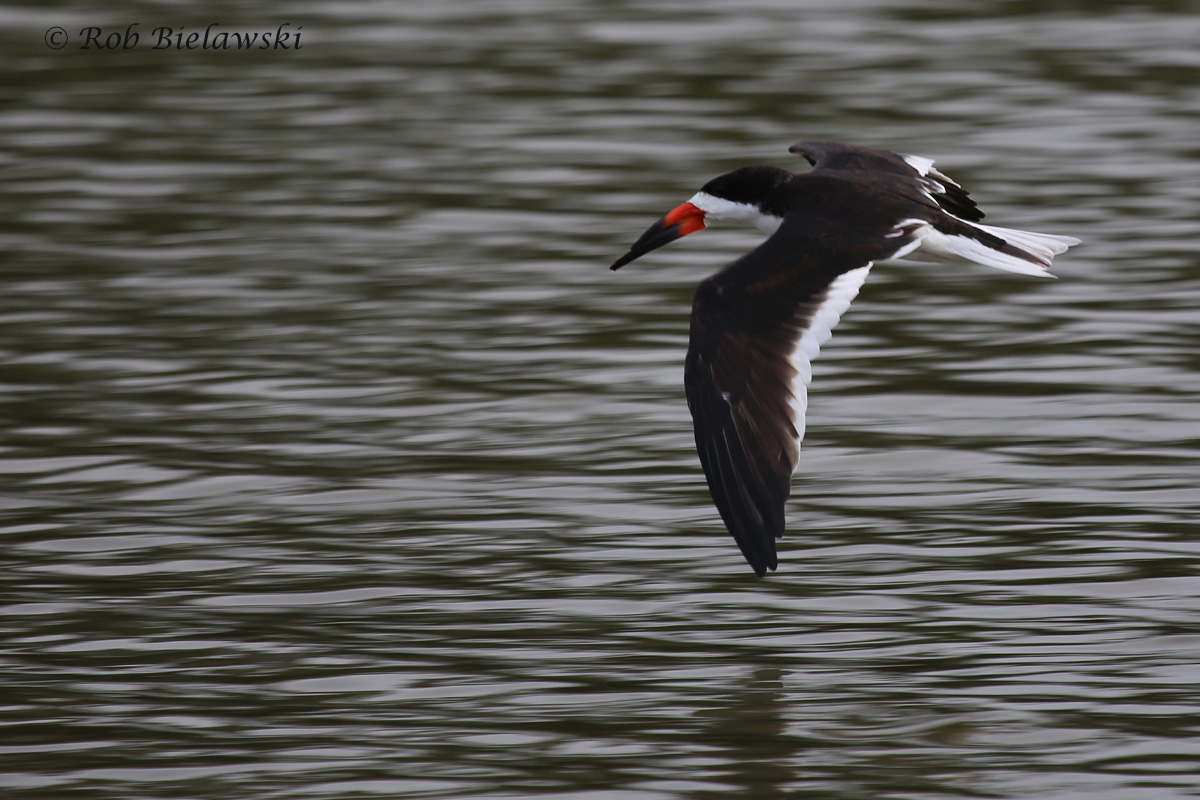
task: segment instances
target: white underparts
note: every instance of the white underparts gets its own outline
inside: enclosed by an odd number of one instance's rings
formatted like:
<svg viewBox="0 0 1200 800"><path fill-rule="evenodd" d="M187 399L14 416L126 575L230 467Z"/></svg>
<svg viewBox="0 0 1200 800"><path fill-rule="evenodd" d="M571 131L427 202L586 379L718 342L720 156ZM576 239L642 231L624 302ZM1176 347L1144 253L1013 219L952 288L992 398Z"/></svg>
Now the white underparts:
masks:
<svg viewBox="0 0 1200 800"><path fill-rule="evenodd" d="M789 360L796 374L792 384L792 396L789 403L793 412L793 424L798 434L797 442L803 439L807 404L807 388L812 379L811 361L819 354L821 346L829 340L835 327L856 296L867 277L872 265L868 264L862 267L851 270L837 277L824 293L824 297L810 319L807 327L798 340Z"/></svg>

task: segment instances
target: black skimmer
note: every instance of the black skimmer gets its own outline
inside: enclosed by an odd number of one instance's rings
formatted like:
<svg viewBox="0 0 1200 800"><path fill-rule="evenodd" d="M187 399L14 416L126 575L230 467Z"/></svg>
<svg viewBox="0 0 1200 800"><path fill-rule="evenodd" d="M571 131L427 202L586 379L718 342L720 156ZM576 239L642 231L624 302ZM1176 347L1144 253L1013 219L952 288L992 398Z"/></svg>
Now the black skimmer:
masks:
<svg viewBox="0 0 1200 800"><path fill-rule="evenodd" d="M761 245L701 282L694 297L684 381L700 459L716 507L749 564L760 577L777 567L775 540L784 534L784 510L803 435L811 362L857 294L874 262L893 259L979 264L1021 274L1047 277L1052 258L1078 243L1078 239L982 225L983 215L966 191L935 168L931 159L830 142L802 142L790 147L814 167L804 175L769 166L749 166L715 178L647 230L611 268L615 270L650 251L720 220L749 222L769 235Z"/></svg>

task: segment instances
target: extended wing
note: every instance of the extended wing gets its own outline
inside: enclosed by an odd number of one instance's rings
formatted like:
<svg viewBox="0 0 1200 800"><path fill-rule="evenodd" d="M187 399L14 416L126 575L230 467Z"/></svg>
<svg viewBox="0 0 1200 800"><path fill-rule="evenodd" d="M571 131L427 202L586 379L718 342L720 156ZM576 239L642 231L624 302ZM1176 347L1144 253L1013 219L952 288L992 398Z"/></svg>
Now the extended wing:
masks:
<svg viewBox="0 0 1200 800"><path fill-rule="evenodd" d="M775 540L784 533L784 508L804 431L811 363L863 284L873 262L915 246L910 230L889 228L842 230L835 226L798 218L786 219L778 232L755 250L701 283L695 295L685 373L686 394L693 419L698 451L715 505L750 565L759 576L777 567Z"/></svg>

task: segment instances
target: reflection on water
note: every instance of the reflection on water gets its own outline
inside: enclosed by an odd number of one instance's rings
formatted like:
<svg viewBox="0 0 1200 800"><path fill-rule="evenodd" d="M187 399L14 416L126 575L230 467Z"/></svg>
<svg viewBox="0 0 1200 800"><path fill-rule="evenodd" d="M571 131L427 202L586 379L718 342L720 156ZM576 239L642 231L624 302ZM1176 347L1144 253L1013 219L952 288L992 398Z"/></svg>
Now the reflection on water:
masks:
<svg viewBox="0 0 1200 800"><path fill-rule="evenodd" d="M42 37L50 25L117 24L82 8L3 11L0 229L6 254L0 308L4 673L0 783L6 798L327 797L907 797L1170 798L1194 796L1200 611L1195 486L1200 363L1192 335L1200 293L1192 233L1200 174L1194 154L1196 20L1170 3L1053 9L1013 1L978 9L932 2L685 4L508 3L226 8L220 24L245 31L304 24L304 50L273 54L48 51ZM1053 283L973 269L904 264L879 267L816 364L807 435L778 573L760 582L745 567L710 504L694 451L681 382L691 288L752 243L745 232L708 231L614 276L606 266L643 227L712 176L747 162L788 164L791 141L827 136L927 155L972 190L995 223L1080 236ZM192 23L181 8L158 4L136 12L143 25Z"/></svg>

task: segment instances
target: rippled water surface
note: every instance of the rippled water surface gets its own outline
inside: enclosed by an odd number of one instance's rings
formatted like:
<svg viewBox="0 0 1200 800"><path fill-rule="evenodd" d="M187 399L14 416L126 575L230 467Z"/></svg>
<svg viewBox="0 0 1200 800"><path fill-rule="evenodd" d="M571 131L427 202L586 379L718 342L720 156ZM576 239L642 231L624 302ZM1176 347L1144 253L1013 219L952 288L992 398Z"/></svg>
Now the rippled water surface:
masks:
<svg viewBox="0 0 1200 800"><path fill-rule="evenodd" d="M1151 799L1200 797L1200 253L1194 231L1200 188L1200 8L1185 2L649 2L404 2L148 4L99 11L79 3L0 8L0 419L0 632L0 794L5 798L560 798L602 800L737 797ZM779 572L759 581L746 567L711 506L695 454L681 383L691 293L697 281L755 243L751 232L707 231L612 274L607 267L648 224L716 174L749 162L798 166L785 149L796 139L834 138L926 155L974 192L992 222L1082 237L1049 282L977 268L906 264L879 266L818 362ZM303 26L300 51L152 50L151 27L203 28L214 21L232 32ZM45 31L135 23L145 36L129 51L49 50Z"/></svg>

